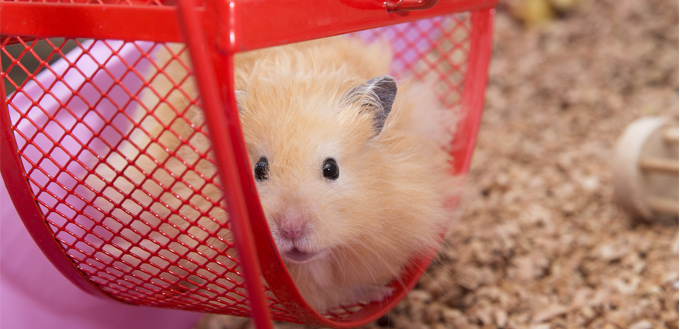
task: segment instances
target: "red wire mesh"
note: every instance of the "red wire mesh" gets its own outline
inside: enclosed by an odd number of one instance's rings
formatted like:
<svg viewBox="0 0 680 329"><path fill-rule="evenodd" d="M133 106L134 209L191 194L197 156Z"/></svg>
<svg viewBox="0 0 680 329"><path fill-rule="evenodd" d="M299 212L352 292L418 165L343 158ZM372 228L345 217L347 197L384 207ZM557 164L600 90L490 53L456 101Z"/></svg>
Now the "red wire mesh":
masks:
<svg viewBox="0 0 680 329"><path fill-rule="evenodd" d="M247 316L250 308L240 271L238 254L233 245L228 214L219 196L220 185L205 128L194 120L199 98L183 45L146 42L126 42L111 40L42 39L26 41L20 37L9 37L3 40L1 77L5 86L8 108L20 158L36 200L54 236L76 267L109 296L127 303ZM368 40L387 39L392 45L394 54L392 74L399 79L437 79L437 95L448 108L456 110L460 104L466 71L470 27L469 14L456 14L355 33L350 36ZM283 307L270 288L266 287L270 310L275 319L296 322L295 318ZM358 306L334 309L325 316L341 321L362 307Z"/></svg>

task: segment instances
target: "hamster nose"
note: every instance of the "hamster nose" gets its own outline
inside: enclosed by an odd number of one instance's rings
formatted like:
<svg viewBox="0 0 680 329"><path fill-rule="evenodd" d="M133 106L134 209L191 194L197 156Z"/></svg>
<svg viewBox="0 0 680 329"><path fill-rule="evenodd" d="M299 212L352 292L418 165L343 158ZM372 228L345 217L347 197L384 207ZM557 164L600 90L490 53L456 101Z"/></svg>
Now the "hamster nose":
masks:
<svg viewBox="0 0 680 329"><path fill-rule="evenodd" d="M284 238L292 240L302 238L307 232L307 220L305 220L305 217L300 214L288 211L286 211L278 216L278 223L279 229L281 234Z"/></svg>
<svg viewBox="0 0 680 329"><path fill-rule="evenodd" d="M282 226L281 231L282 235L286 238L292 240L297 239L304 235L304 229L301 227L289 227L283 228Z"/></svg>

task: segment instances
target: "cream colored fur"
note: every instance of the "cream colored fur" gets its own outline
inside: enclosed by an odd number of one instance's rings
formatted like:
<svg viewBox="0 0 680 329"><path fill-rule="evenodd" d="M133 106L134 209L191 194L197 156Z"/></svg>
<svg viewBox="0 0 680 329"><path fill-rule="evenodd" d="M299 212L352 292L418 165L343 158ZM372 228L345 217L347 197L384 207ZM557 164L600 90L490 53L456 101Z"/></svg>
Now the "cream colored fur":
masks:
<svg viewBox="0 0 680 329"><path fill-rule="evenodd" d="M269 160L270 172L267 180L257 183L258 192L274 238L280 248L291 248L291 242L282 237L277 220L282 211L292 209L307 219L309 231L297 244L320 255L305 264L288 263L288 268L300 291L312 307L321 312L339 305L384 298L392 291L381 286L397 277L409 260L437 246L439 236L452 216L446 204L458 191L457 181L449 173L449 158L447 153L455 120L451 114L440 107L429 85L414 81L401 81L393 108L382 131L375 135L373 114L356 104L349 106L342 102L343 95L352 88L372 78L388 74L391 61L389 48L380 43L370 45L348 38L327 39L245 53L235 57L235 84L238 94L243 132L252 168L263 155ZM144 192L161 194L161 185L168 186L183 202L168 193L160 197L163 202L186 212L186 216L170 215L170 211L155 205L158 214L168 217L172 224L182 227L197 226L193 235L182 234L178 240L190 245L199 245L199 253L190 253L189 257L212 257L232 239L229 232L221 227L227 220L227 214L213 206L221 197L220 190L211 183L196 196L186 186L204 186L207 180L202 176L213 177L216 170L209 161L200 160L192 175L180 159L199 159L196 153L210 153L209 141L201 133L183 145L182 140L203 124L203 117L197 107L191 106L186 114L187 121L178 120L169 126L172 134L150 119L145 127L153 137L141 136L135 149L145 149L149 158L170 159L154 176L159 183L149 183ZM197 91L189 82L183 86L185 94L173 90L167 102L183 109ZM340 167L340 177L334 181L324 178L321 169L325 158L334 158ZM163 104L153 110L162 121L171 122L177 116ZM135 164L149 173L158 167L154 162L137 160ZM131 181L143 181L144 175L138 170L127 170ZM194 270L196 266L185 260L179 274ZM165 174L174 171L183 174L184 185L174 181L178 178ZM219 230L222 238L201 239ZM145 104L151 108L155 99L146 97ZM150 214L146 220L162 223ZM200 211L209 211L212 218L201 215ZM113 165L121 169L127 164L119 162ZM119 183L120 187L129 190L131 185ZM159 82L158 88L172 90ZM160 56L155 60L161 64L165 59ZM175 157L165 150L178 151ZM198 274L209 275L204 269ZM173 69L165 69L172 76Z"/></svg>

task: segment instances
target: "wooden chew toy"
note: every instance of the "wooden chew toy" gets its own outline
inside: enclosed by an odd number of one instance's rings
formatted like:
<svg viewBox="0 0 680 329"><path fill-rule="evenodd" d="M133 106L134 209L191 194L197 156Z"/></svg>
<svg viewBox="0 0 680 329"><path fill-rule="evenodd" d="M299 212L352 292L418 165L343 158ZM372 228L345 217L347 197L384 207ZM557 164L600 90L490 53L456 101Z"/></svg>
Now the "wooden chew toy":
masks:
<svg viewBox="0 0 680 329"><path fill-rule="evenodd" d="M616 146L613 168L615 195L621 206L635 216L643 218L647 220L677 218L678 214L678 122L667 118L657 117L643 117L631 123L620 137Z"/></svg>

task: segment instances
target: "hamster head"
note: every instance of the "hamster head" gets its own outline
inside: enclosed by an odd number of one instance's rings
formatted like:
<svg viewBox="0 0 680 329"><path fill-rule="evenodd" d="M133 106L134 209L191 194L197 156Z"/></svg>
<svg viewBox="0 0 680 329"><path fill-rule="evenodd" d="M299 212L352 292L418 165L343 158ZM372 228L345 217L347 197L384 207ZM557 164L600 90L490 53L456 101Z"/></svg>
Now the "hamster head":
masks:
<svg viewBox="0 0 680 329"><path fill-rule="evenodd" d="M327 60L337 51L317 51L312 44L299 48L254 54L258 61L236 67L235 82L243 134L262 206L274 240L290 274L308 303L318 311L356 300L357 294L366 300L380 300L383 285L399 275L410 259L435 247L448 214L443 201L450 186L447 156L435 141L429 140L405 123L430 95L422 92L411 97L408 86L402 86L398 97L396 81L379 70L368 76L349 61ZM378 297L366 297L366 291L379 291ZM382 57L372 62L382 63Z"/></svg>
<svg viewBox="0 0 680 329"><path fill-rule="evenodd" d="M368 226L360 231L363 214L357 205L365 202L366 198L361 191L366 191L370 182L364 177L370 169L381 170L372 150L372 142L382 130L396 93L396 81L388 76L381 76L367 81L340 79L312 75L305 77L278 77L272 80L261 79L239 94L243 131L260 198L271 231L280 253L287 264L302 264L331 257L338 248L351 245L358 235L370 234ZM292 81L282 86L280 81Z"/></svg>

